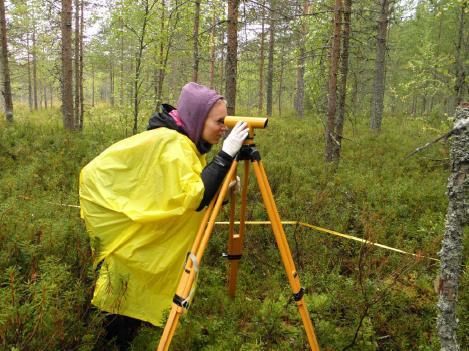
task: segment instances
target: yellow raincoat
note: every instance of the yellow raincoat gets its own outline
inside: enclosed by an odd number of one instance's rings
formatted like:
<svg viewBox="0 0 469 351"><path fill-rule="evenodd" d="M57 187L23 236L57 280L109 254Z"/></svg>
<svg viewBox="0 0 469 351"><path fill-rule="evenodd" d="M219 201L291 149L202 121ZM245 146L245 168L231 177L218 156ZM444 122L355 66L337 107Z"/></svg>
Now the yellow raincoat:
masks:
<svg viewBox="0 0 469 351"><path fill-rule="evenodd" d="M164 310L169 309L178 284L185 258L190 249L205 211L196 212L204 194L204 187L200 175L206 163L205 156L200 154L192 141L176 131L165 128L159 128L138 134L112 145L83 168L80 175L80 194L81 216L85 221L95 257L95 267L102 261L92 303L102 310L147 321L161 327Z"/></svg>

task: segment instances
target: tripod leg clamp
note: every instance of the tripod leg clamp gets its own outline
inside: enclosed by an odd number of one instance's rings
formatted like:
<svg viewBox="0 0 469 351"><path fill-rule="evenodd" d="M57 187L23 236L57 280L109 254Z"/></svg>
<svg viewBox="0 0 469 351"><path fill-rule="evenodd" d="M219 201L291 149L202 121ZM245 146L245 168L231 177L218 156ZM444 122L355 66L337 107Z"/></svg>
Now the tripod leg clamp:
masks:
<svg viewBox="0 0 469 351"><path fill-rule="evenodd" d="M173 303L174 303L180 307L184 308L184 309L188 310L189 306L190 305L188 300L183 298L180 296L176 294L175 294L173 298Z"/></svg>
<svg viewBox="0 0 469 351"><path fill-rule="evenodd" d="M305 290L302 286L298 292L293 294L293 298L295 302L301 300L303 298Z"/></svg>
<svg viewBox="0 0 469 351"><path fill-rule="evenodd" d="M227 259L230 260L239 260L243 257L242 256L241 254L237 255L231 255L224 253L222 253L222 257Z"/></svg>
<svg viewBox="0 0 469 351"><path fill-rule="evenodd" d="M183 265L184 269L184 270L188 275L192 272L187 268L186 267L188 260L192 260L192 267L194 271L195 275L195 276L191 290L188 297L184 299L180 296L176 294L175 294L173 298L173 302L177 305L187 310L188 310L191 301L194 295L198 277L199 268L199 264L197 258L192 252L188 252L186 259Z"/></svg>

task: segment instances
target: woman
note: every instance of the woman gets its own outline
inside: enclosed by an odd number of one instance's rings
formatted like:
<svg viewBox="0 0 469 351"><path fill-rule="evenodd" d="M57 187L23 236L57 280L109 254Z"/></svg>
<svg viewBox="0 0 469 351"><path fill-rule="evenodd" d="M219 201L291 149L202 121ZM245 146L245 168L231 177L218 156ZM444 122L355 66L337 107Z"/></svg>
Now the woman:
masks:
<svg viewBox="0 0 469 351"><path fill-rule="evenodd" d="M225 134L224 118L227 114L225 100L214 91L197 83L188 83L183 87L176 109L169 105L163 105L163 112L155 114L150 120L147 131L121 141L111 146L82 169L80 176L80 195L81 213L90 236L96 267L99 271L92 303L100 309L113 315L107 328L109 337L117 336L121 349L125 349L134 335L138 321L146 321L161 327L164 313L170 306L180 278L183 262L190 249L203 216L205 207L214 196L248 133L247 124L238 123L223 143L222 149L207 166L205 155Z"/></svg>

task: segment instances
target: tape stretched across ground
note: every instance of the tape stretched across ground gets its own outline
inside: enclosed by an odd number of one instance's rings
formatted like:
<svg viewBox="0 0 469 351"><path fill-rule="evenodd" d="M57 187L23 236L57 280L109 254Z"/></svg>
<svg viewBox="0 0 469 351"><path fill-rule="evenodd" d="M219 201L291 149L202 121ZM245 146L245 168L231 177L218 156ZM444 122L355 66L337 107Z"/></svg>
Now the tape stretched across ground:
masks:
<svg viewBox="0 0 469 351"><path fill-rule="evenodd" d="M417 258L424 258L435 261L439 262L441 260L434 258L430 257L412 253L399 249L388 246L350 235L341 233L328 229L312 225L307 223L296 221L282 221L281 223L285 225L299 225L305 227L311 228L321 232L326 233L343 238L360 242L364 244L371 245L403 254L409 255L413 256ZM265 225L270 224L270 221L246 221L245 224L252 225ZM228 225L230 222L215 222L215 224L222 225ZM239 225L239 220L234 223Z"/></svg>
<svg viewBox="0 0 469 351"><path fill-rule="evenodd" d="M438 262L441 260L435 258L412 253L396 248L374 242L347 234L340 233L329 229L316 226L306 223L298 221L282 221L281 223L285 225L298 225L316 230L325 233L339 237L360 242L364 244L371 245L392 251L407 255L413 256L419 259L423 258ZM250 225L267 225L271 223L270 221L246 221L245 224ZM60 206L76 208L81 208L77 205L70 205L57 203L47 202L47 203ZM223 222L215 222L215 224L220 225L227 225L230 223L227 221ZM236 221L235 224L239 224L239 221Z"/></svg>

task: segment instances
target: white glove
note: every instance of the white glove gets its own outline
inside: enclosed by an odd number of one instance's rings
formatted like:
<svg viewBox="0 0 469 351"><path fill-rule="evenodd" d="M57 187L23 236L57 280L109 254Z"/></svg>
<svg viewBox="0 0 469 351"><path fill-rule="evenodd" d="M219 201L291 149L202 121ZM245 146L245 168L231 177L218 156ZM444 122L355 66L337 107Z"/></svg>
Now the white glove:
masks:
<svg viewBox="0 0 469 351"><path fill-rule="evenodd" d="M228 192L225 195L224 201L223 204L227 204L230 199L230 195L233 194L238 195L241 191L241 181L239 176L236 176L236 178L230 181L228 188Z"/></svg>
<svg viewBox="0 0 469 351"><path fill-rule="evenodd" d="M223 151L233 157L237 154L249 133L249 129L247 127L247 123L242 121L238 121L228 136L223 142L222 151Z"/></svg>
<svg viewBox="0 0 469 351"><path fill-rule="evenodd" d="M235 194L239 194L241 191L241 184L240 177L238 176L236 176L236 179L232 180L229 184L229 190L235 193Z"/></svg>

